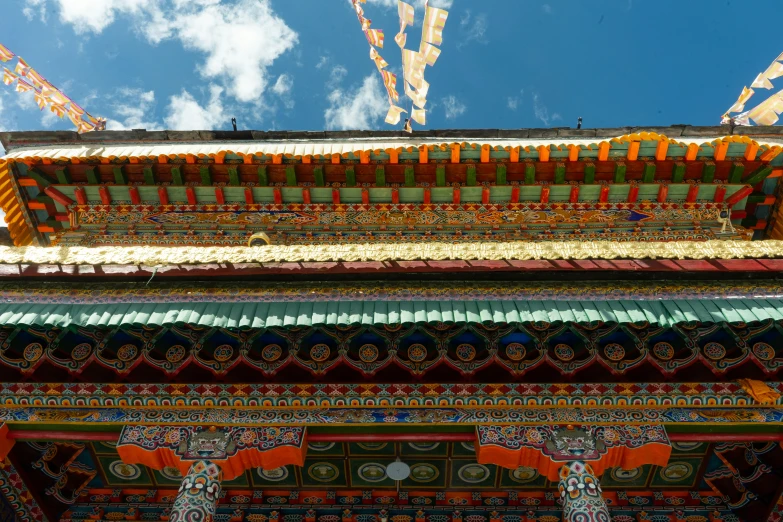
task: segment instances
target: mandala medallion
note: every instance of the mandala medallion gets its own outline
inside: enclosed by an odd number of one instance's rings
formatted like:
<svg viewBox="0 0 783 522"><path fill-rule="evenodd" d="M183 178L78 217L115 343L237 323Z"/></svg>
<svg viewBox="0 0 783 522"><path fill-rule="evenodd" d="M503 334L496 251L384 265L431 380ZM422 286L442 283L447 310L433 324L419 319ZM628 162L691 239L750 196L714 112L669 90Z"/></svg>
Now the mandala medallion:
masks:
<svg viewBox="0 0 783 522"><path fill-rule="evenodd" d="M233 347L229 345L225 344L217 347L214 352L214 359L218 362L225 362L231 359L234 351Z"/></svg>
<svg viewBox="0 0 783 522"><path fill-rule="evenodd" d="M569 345L563 344L559 344L554 347L554 353L557 358L562 361L567 362L573 359L575 354L573 349Z"/></svg>
<svg viewBox="0 0 783 522"><path fill-rule="evenodd" d="M310 351L310 355L313 361L318 362L322 362L326 361L329 357L331 353L329 346L325 344L317 344L312 347Z"/></svg>
<svg viewBox="0 0 783 522"><path fill-rule="evenodd" d="M123 480L133 480L139 478L141 475L141 470L138 466L131 464L127 464L119 460L110 463L109 468L110 472L116 477Z"/></svg>
<svg viewBox="0 0 783 522"><path fill-rule="evenodd" d="M620 361L625 357L625 350L623 346L617 343L609 343L604 348L604 353L606 357L610 360L615 362Z"/></svg>
<svg viewBox="0 0 783 522"><path fill-rule="evenodd" d="M77 345L72 349L71 354L72 359L78 362L82 361L88 358L91 353L92 349L91 345L86 343L82 343Z"/></svg>
<svg viewBox="0 0 783 522"><path fill-rule="evenodd" d="M285 480L289 474L288 470L285 466L267 470L258 467L258 475L263 479L270 481L276 482Z"/></svg>
<svg viewBox="0 0 783 522"><path fill-rule="evenodd" d="M506 354L509 359L515 361L520 361L525 357L526 353L526 349L524 345L519 343L511 343L506 346Z"/></svg>
<svg viewBox="0 0 783 522"><path fill-rule="evenodd" d="M375 345L371 344L366 344L361 346L359 350L359 357L362 362L366 363L370 363L375 362L378 358L379 354L379 350Z"/></svg>
<svg viewBox="0 0 783 522"><path fill-rule="evenodd" d="M310 478L319 482L329 482L331 481L339 476L339 472L336 466L327 462L316 462L309 467L307 471Z"/></svg>
<svg viewBox="0 0 783 522"><path fill-rule="evenodd" d="M476 354L476 349L472 345L468 344L460 344L456 349L456 354L459 359L464 362L470 362L475 358Z"/></svg>
<svg viewBox="0 0 783 522"><path fill-rule="evenodd" d="M387 478L386 469L382 464L376 463L367 463L360 467L357 472L360 478L368 482L380 482Z"/></svg>
<svg viewBox="0 0 783 522"><path fill-rule="evenodd" d="M416 362L421 362L425 360L427 355L427 348L420 344L412 344L408 349L408 357L411 361Z"/></svg>
<svg viewBox="0 0 783 522"><path fill-rule="evenodd" d="M279 345L275 344L269 344L262 349L261 355L262 359L268 362L273 362L279 359L282 355L282 349Z"/></svg>
<svg viewBox="0 0 783 522"><path fill-rule="evenodd" d="M433 465L425 463L421 463L419 464L413 464L410 469L410 479L419 483L426 483L435 480L439 475L439 470Z"/></svg>
<svg viewBox="0 0 783 522"><path fill-rule="evenodd" d="M721 344L716 342L710 342L705 345L703 350L705 356L711 360L716 361L723 359L726 355L726 351L725 347Z"/></svg>
<svg viewBox="0 0 783 522"><path fill-rule="evenodd" d="M468 464L460 468L457 475L463 481L467 483L474 484L482 482L491 476L490 470L486 466L479 464Z"/></svg>
<svg viewBox="0 0 783 522"><path fill-rule="evenodd" d="M138 350L136 346L132 344L127 344L122 346L118 349L117 354L118 359L124 362L130 361L136 357L138 353Z"/></svg>
<svg viewBox="0 0 783 522"><path fill-rule="evenodd" d="M43 354L43 346L39 343L31 343L25 347L23 353L23 357L26 361L30 362L34 362L38 360Z"/></svg>
<svg viewBox="0 0 783 522"><path fill-rule="evenodd" d="M167 350L166 355L166 360L171 363L178 363L184 358L186 354L186 350L184 346L180 345L173 345Z"/></svg>
<svg viewBox="0 0 783 522"><path fill-rule="evenodd" d="M770 345L766 343L762 342L758 342L753 345L752 350L755 356L760 360L769 361L775 358L775 352L774 348Z"/></svg>
<svg viewBox="0 0 783 522"><path fill-rule="evenodd" d="M671 360L674 356L675 351L673 346L669 343L665 342L657 342L653 347L653 353L658 359L666 361Z"/></svg>

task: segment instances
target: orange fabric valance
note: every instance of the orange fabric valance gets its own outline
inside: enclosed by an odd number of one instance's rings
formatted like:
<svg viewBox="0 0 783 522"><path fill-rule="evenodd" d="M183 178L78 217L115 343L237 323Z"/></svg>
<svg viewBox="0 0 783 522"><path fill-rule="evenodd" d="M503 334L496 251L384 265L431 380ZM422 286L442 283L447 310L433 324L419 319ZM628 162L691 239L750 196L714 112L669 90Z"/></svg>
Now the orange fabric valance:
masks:
<svg viewBox="0 0 783 522"><path fill-rule="evenodd" d="M646 464L665 466L668 462L672 450L670 442L662 426L537 426L491 425L477 427L477 459L480 464L492 464L511 469L526 467L536 469L542 475L553 481L558 481L560 468L567 462L582 461L591 465L598 477L607 469L614 467L633 469Z"/></svg>
<svg viewBox="0 0 783 522"><path fill-rule="evenodd" d="M248 469L259 468L269 470L292 464L303 467L306 451L306 427L258 427L202 428L171 426L127 426L123 430L116 448L123 462L130 464L142 464L158 471L166 467L178 468L184 477L192 464L197 461L208 460L221 467L224 480L232 480Z"/></svg>

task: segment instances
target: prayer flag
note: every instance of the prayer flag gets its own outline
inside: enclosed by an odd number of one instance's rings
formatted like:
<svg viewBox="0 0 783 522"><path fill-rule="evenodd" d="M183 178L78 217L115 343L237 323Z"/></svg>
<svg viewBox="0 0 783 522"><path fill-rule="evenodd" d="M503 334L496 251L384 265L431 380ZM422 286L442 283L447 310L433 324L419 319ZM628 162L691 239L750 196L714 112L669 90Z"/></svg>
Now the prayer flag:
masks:
<svg viewBox="0 0 783 522"><path fill-rule="evenodd" d="M395 125L400 122L401 114L407 112L403 109L399 107L394 105L390 105L389 110L385 119L386 124Z"/></svg>
<svg viewBox="0 0 783 522"><path fill-rule="evenodd" d="M771 64L763 74L766 79L770 80L775 79L783 76L783 64L776 61Z"/></svg>
<svg viewBox="0 0 783 522"><path fill-rule="evenodd" d="M24 77L27 73L28 68L29 70L29 65L20 57L19 56L18 61L18 62L15 68L15 72L20 75Z"/></svg>
<svg viewBox="0 0 783 522"><path fill-rule="evenodd" d="M395 41L399 48L404 49L407 39L407 35L403 32L399 32L395 37Z"/></svg>
<svg viewBox="0 0 783 522"><path fill-rule="evenodd" d="M437 47L424 41L420 42L420 49L419 51L428 66L433 66L436 62L442 51Z"/></svg>
<svg viewBox="0 0 783 522"><path fill-rule="evenodd" d="M12 58L16 55L12 52L7 48L1 44L0 45L0 61L5 62L6 62L12 59Z"/></svg>
<svg viewBox="0 0 783 522"><path fill-rule="evenodd" d="M414 109L411 114L412 119L421 125L426 125L426 111L423 109Z"/></svg>
<svg viewBox="0 0 783 522"><path fill-rule="evenodd" d="M756 88L760 88L771 89L775 86L765 77L763 73L760 73L756 78L752 84L752 87Z"/></svg>
<svg viewBox="0 0 783 522"><path fill-rule="evenodd" d="M428 6L426 7L422 33L422 39L425 41L435 45L442 45L442 35L448 16L448 12L442 9L435 8Z"/></svg>
<svg viewBox="0 0 783 522"><path fill-rule="evenodd" d="M377 29L370 29L364 31L368 41L372 45L382 49L384 44L384 31Z"/></svg>
<svg viewBox="0 0 783 522"><path fill-rule="evenodd" d="M68 110L64 107L55 103L53 103L50 107L50 111L55 114L60 118L62 119Z"/></svg>
<svg viewBox="0 0 783 522"><path fill-rule="evenodd" d="M22 78L18 78L16 87L16 91L19 92L28 92L26 91L34 90L34 87Z"/></svg>
<svg viewBox="0 0 783 522"><path fill-rule="evenodd" d="M372 45L370 48L370 57L375 63L379 71L383 69L389 65L382 57Z"/></svg>
<svg viewBox="0 0 783 522"><path fill-rule="evenodd" d="M398 0L398 12L401 24L402 25L408 25L412 26L414 22L415 11L413 6L401 0Z"/></svg>
<svg viewBox="0 0 783 522"><path fill-rule="evenodd" d="M49 102L47 98L41 91L37 90L36 90L34 95L36 102L38 105L40 110L43 110L44 108Z"/></svg>
<svg viewBox="0 0 783 522"><path fill-rule="evenodd" d="M18 76L7 68L3 68L3 83L6 85L10 85L19 78L18 77Z"/></svg>
<svg viewBox="0 0 783 522"><path fill-rule="evenodd" d="M731 108L726 112L730 113L735 112L740 112L744 110L744 107L748 100L754 95L755 91L746 87L744 87L742 92L740 96Z"/></svg>

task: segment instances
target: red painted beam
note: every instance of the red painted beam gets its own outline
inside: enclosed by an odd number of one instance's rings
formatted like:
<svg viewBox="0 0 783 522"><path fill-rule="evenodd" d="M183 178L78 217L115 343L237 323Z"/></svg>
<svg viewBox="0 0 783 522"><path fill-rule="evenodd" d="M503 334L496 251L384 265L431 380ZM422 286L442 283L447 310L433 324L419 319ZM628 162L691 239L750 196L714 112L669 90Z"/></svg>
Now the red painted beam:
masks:
<svg viewBox="0 0 783 522"><path fill-rule="evenodd" d="M736 192L726 200L726 204L730 207L738 203L753 192L753 188L748 186L743 188L742 188Z"/></svg>
<svg viewBox="0 0 783 522"><path fill-rule="evenodd" d="M245 198L246 204L251 205L249 204L254 204L254 198L253 193L251 188L245 188Z"/></svg>
<svg viewBox="0 0 783 522"><path fill-rule="evenodd" d="M489 204L490 200L490 190L487 186L482 189L482 204L487 205L485 204Z"/></svg>
<svg viewBox="0 0 783 522"><path fill-rule="evenodd" d="M687 202L691 203L696 202L700 186L693 183L689 188L686 198L686 202Z"/></svg>
<svg viewBox="0 0 783 522"><path fill-rule="evenodd" d="M85 190L81 187L77 187L75 190L75 196L78 204L81 205L86 205L89 203L88 202Z"/></svg>
<svg viewBox="0 0 783 522"><path fill-rule="evenodd" d="M106 186L101 186L98 190L103 205L110 205L112 200L110 194Z"/></svg>
<svg viewBox="0 0 783 522"><path fill-rule="evenodd" d="M167 189L164 187L160 187L159 186L158 191L159 198L161 205L168 205L169 203L169 199Z"/></svg>
<svg viewBox="0 0 783 522"><path fill-rule="evenodd" d="M303 204L308 205L312 204L311 203L311 193L309 188L303 188L302 193L303 200Z"/></svg>
<svg viewBox="0 0 783 522"><path fill-rule="evenodd" d="M513 203L519 203L520 194L520 190L519 186L514 186L512 189L511 194L511 198L510 202Z"/></svg>
<svg viewBox="0 0 783 522"><path fill-rule="evenodd" d="M423 202L426 206L427 205L431 204L431 189L429 188L424 188Z"/></svg>
<svg viewBox="0 0 783 522"><path fill-rule="evenodd" d="M216 187L215 189L216 203L220 205L224 205L225 203L225 196L222 188L220 187Z"/></svg>
<svg viewBox="0 0 783 522"><path fill-rule="evenodd" d="M660 203L665 203L667 199L668 195L668 185L662 183L662 184L659 185L659 190L657 200Z"/></svg>
<svg viewBox="0 0 783 522"><path fill-rule="evenodd" d="M275 205L282 205L283 202L281 189L277 188L273 188L273 200ZM335 203L335 204L339 204L339 201ZM334 195L334 190L333 193Z"/></svg>
<svg viewBox="0 0 783 522"><path fill-rule="evenodd" d="M139 205L141 202L140 195L137 188L135 186L131 186L130 188L129 186L129 194L131 201L132 205Z"/></svg>
<svg viewBox="0 0 783 522"><path fill-rule="evenodd" d="M187 187L186 190L186 195L189 205L195 205L197 204L197 200L195 192L193 188L191 187Z"/></svg>
<svg viewBox="0 0 783 522"><path fill-rule="evenodd" d="M458 206L461 202L461 193L459 188L455 187L453 190L453 204Z"/></svg>
<svg viewBox="0 0 783 522"><path fill-rule="evenodd" d="M579 185L572 185L570 190L570 194L569 199L570 203L578 203L579 199L579 194L580 190Z"/></svg>
<svg viewBox="0 0 783 522"><path fill-rule="evenodd" d="M551 189L547 186L543 186L541 191L540 202L545 204L549 202L550 190Z"/></svg>
<svg viewBox="0 0 783 522"><path fill-rule="evenodd" d="M363 205L370 205L369 192L367 188L363 188L361 192L362 202ZM425 196L425 203L427 203L426 198L426 193Z"/></svg>
<svg viewBox="0 0 783 522"><path fill-rule="evenodd" d="M604 203L608 202L609 192L609 186L607 185L602 185L600 189L599 197L599 201L600 203Z"/></svg>
<svg viewBox="0 0 783 522"><path fill-rule="evenodd" d="M332 189L332 200L334 205L339 205L341 204L340 193L339 189Z"/></svg>
<svg viewBox="0 0 783 522"><path fill-rule="evenodd" d="M726 190L725 186L719 186L716 190L714 197L714 202L717 203L721 203L723 202L725 198Z"/></svg>
<svg viewBox="0 0 783 522"><path fill-rule="evenodd" d="M632 184L629 189L628 200L629 203L633 203L637 202L638 198L639 189L638 185L634 184Z"/></svg>
<svg viewBox="0 0 783 522"><path fill-rule="evenodd" d="M44 189L44 193L50 197L55 201L66 207L71 205L75 202L69 198L53 187L49 186Z"/></svg>

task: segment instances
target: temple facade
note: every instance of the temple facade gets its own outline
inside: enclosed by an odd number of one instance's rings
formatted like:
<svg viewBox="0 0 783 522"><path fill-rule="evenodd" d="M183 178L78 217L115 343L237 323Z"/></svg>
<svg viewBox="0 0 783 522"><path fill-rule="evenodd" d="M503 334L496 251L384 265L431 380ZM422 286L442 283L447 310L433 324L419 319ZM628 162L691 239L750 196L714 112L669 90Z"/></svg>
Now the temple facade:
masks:
<svg viewBox="0 0 783 522"><path fill-rule="evenodd" d="M339 522L779 522L783 519L783 282L783 221L780 217L783 129L679 126L664 128L484 130L397 132L1 132L0 199L13 245L0 248L0 521Z"/></svg>

